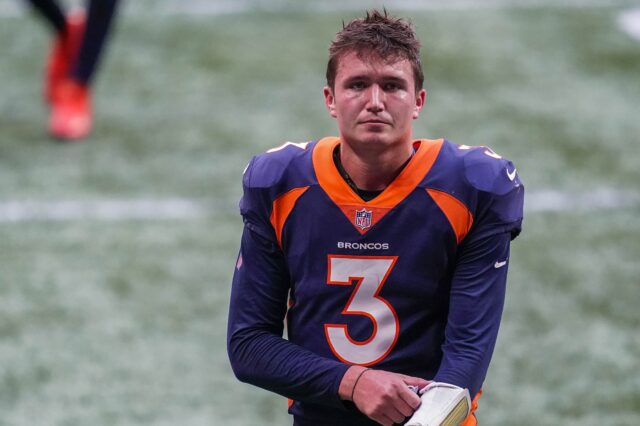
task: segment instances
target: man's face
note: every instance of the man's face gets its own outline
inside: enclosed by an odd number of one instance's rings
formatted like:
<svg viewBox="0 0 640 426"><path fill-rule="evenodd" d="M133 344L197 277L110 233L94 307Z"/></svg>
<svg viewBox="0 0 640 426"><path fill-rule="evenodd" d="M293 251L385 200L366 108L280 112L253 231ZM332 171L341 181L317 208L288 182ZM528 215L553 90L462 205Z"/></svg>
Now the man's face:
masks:
<svg viewBox="0 0 640 426"><path fill-rule="evenodd" d="M425 100L425 90L420 90L416 95L412 68L409 60L401 59L395 62L387 62L373 55L366 55L361 58L354 52L349 52L339 59L333 91L329 86L324 88L325 102L330 113L337 121L341 138L350 145L371 148L385 148L395 144L410 144L412 140L412 121L418 117Z"/></svg>

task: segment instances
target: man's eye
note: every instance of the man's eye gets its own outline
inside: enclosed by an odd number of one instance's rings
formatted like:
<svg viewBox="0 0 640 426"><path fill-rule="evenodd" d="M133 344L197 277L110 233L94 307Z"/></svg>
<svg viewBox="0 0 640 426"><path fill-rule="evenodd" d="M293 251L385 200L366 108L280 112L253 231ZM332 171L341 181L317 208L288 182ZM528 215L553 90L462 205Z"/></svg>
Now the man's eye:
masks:
<svg viewBox="0 0 640 426"><path fill-rule="evenodd" d="M361 90L365 88L366 87L364 83L362 82L353 82L350 86L351 89L357 90Z"/></svg>
<svg viewBox="0 0 640 426"><path fill-rule="evenodd" d="M400 88L398 84L394 83L386 83L383 87L384 90L387 91L395 91L399 89Z"/></svg>

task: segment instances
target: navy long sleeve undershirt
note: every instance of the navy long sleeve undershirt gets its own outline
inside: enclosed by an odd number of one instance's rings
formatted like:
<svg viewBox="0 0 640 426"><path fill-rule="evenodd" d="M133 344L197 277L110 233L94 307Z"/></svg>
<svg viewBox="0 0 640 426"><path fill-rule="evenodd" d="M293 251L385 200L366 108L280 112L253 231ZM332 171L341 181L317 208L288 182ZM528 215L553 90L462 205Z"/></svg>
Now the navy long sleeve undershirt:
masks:
<svg viewBox="0 0 640 426"><path fill-rule="evenodd" d="M349 365L319 356L282 338L289 287L289 280L283 254L278 246L245 226L240 252L242 267L236 268L232 288L228 329L228 350L233 370L239 380L255 385L293 399L342 407L338 394L339 384Z"/></svg>

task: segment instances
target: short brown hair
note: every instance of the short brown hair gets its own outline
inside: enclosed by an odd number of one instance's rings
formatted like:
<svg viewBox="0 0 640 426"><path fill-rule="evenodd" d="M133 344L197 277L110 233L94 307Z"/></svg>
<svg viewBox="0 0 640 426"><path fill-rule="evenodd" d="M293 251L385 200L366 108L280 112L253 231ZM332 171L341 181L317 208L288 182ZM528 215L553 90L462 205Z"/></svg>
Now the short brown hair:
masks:
<svg viewBox="0 0 640 426"><path fill-rule="evenodd" d="M410 22L404 19L390 16L385 8L382 12L374 9L366 12L365 17L352 20L347 24L343 24L343 29L337 33L329 49L329 59L326 72L327 85L333 89L339 60L345 53L356 52L359 56L366 55L374 55L386 61L393 61L405 59L411 63L415 84L416 94L423 86L424 78L419 53L421 45Z"/></svg>

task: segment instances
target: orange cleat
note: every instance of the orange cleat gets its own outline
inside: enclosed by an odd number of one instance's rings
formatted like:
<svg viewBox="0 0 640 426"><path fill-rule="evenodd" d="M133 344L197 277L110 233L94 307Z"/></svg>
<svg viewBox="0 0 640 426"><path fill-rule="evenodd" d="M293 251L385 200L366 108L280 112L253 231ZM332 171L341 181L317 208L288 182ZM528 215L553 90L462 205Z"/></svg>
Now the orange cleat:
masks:
<svg viewBox="0 0 640 426"><path fill-rule="evenodd" d="M52 103L54 94L58 85L67 77L78 54L84 33L86 20L84 11L81 9L72 12L67 16L66 23L66 31L55 38L48 56L45 78L45 99L48 103Z"/></svg>
<svg viewBox="0 0 640 426"><path fill-rule="evenodd" d="M50 135L57 139L64 140L78 140L87 137L91 131L92 125L92 111L89 87L67 78L60 82L52 95L51 111L49 121L49 131Z"/></svg>

